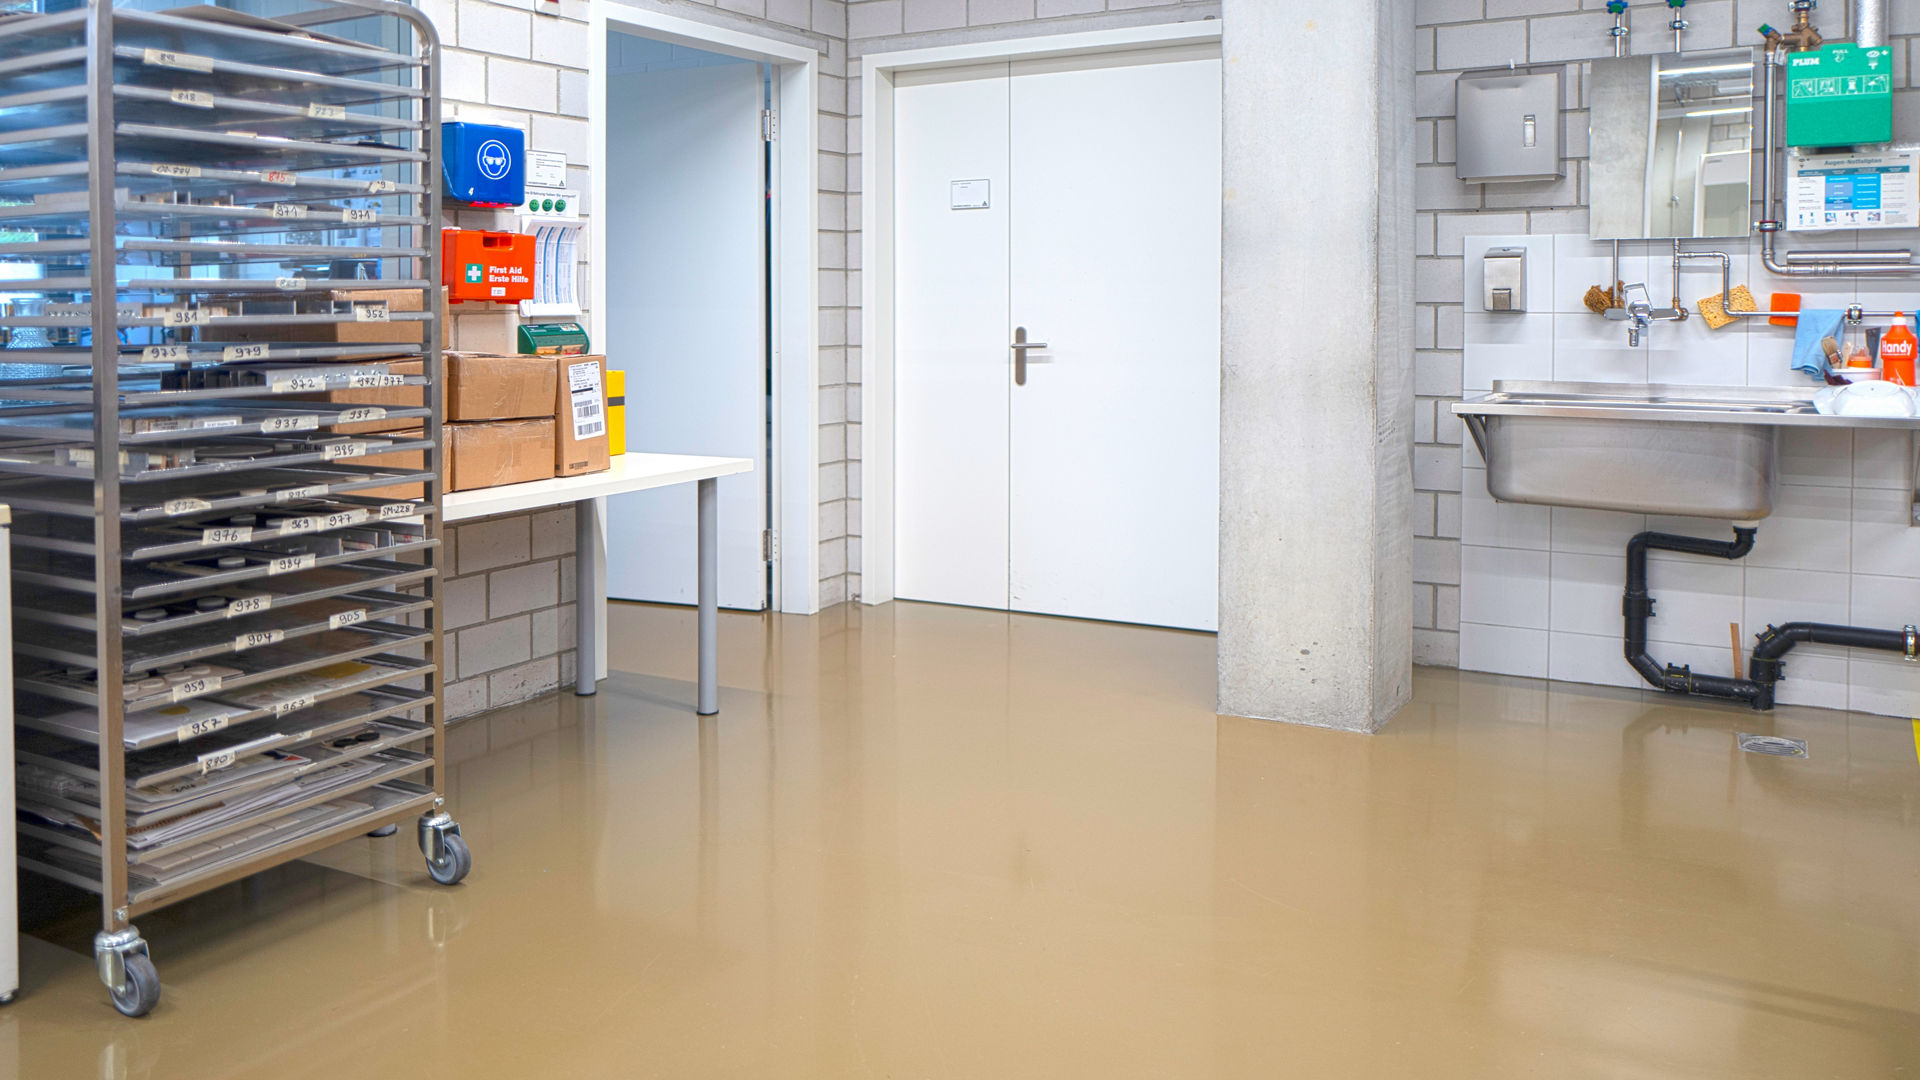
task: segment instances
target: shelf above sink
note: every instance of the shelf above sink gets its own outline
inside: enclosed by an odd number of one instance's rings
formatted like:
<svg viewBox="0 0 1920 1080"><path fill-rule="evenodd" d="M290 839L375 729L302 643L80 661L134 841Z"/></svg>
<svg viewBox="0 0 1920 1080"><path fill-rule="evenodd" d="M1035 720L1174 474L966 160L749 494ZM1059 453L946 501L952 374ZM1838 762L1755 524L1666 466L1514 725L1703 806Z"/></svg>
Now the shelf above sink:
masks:
<svg viewBox="0 0 1920 1080"><path fill-rule="evenodd" d="M1497 381L1492 392L1453 405L1486 461L1488 490L1497 500L1642 513L1756 521L1771 513L1776 486L1779 431L1788 427L1892 429L1909 433L1910 484L1920 485L1920 418L1869 418L1822 415L1813 407L1813 389L1562 382ZM1909 524L1920 524L1920 491L1916 492Z"/></svg>

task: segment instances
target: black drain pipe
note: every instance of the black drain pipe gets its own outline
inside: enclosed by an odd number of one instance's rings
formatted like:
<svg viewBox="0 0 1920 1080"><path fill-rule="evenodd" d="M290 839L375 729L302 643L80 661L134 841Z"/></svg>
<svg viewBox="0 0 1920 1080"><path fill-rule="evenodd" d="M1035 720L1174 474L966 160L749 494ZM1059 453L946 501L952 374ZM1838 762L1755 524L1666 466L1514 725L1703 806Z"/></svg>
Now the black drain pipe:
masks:
<svg viewBox="0 0 1920 1080"><path fill-rule="evenodd" d="M1721 541L1648 531L1634 536L1627 547L1626 592L1623 600L1625 657L1650 685L1667 692L1745 701L1758 711L1774 708L1776 684L1786 673L1782 657L1802 642L1899 652L1909 661L1920 661L1920 630L1911 624L1898 631L1813 623L1794 622L1759 633L1749 666L1750 678L1742 679L1693 673L1687 665L1660 665L1647 653L1647 622L1654 614L1654 602L1647 591L1647 553L1651 548L1735 560L1751 552L1756 533L1755 527L1735 525L1735 540Z"/></svg>

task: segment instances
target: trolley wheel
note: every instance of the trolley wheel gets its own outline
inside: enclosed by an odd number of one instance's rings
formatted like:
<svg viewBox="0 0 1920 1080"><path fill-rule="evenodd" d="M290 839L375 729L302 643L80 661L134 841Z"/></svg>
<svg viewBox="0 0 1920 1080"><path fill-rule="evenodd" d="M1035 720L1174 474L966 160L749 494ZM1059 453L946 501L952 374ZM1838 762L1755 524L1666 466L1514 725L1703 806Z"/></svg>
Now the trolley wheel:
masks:
<svg viewBox="0 0 1920 1080"><path fill-rule="evenodd" d="M456 833L449 833L441 837L442 856L439 860L427 859L428 871L433 880L440 884L449 886L457 884L467 876L471 867L471 855L461 836Z"/></svg>
<svg viewBox="0 0 1920 1080"><path fill-rule="evenodd" d="M395 835L397 831L397 825L392 823L364 834L370 838L383 838Z"/></svg>
<svg viewBox="0 0 1920 1080"><path fill-rule="evenodd" d="M149 956L143 953L130 953L123 958L126 983L122 989L108 988L112 1002L117 1011L129 1017L140 1017L149 1013L157 1004L161 995L161 983L156 970Z"/></svg>

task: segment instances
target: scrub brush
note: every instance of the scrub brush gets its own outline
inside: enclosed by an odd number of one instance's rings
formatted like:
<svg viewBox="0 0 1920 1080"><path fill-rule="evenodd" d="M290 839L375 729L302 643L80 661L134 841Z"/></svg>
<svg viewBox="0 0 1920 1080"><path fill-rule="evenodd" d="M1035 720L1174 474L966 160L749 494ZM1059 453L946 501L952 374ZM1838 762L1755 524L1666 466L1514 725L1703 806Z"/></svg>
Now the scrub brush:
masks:
<svg viewBox="0 0 1920 1080"><path fill-rule="evenodd" d="M1698 300L1698 310L1706 321L1710 329L1718 329L1737 321L1723 309L1721 298L1718 295ZM1731 288L1729 296L1732 310L1739 311L1759 311L1754 297L1746 286L1742 285Z"/></svg>
<svg viewBox="0 0 1920 1080"><path fill-rule="evenodd" d="M1583 297L1583 302L1587 308L1595 314L1602 315L1608 310L1616 306L1613 290L1594 285L1589 287Z"/></svg>

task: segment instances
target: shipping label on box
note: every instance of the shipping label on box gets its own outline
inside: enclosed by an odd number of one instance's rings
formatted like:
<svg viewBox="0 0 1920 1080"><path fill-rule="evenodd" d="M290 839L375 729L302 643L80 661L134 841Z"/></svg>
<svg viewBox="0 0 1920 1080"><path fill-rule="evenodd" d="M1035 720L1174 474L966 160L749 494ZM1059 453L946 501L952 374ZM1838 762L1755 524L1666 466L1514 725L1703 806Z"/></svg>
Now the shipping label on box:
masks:
<svg viewBox="0 0 1920 1080"><path fill-rule="evenodd" d="M556 425L555 456L555 475L570 476L606 470L610 466L605 388L604 356L545 358L558 364L561 372L554 407Z"/></svg>

